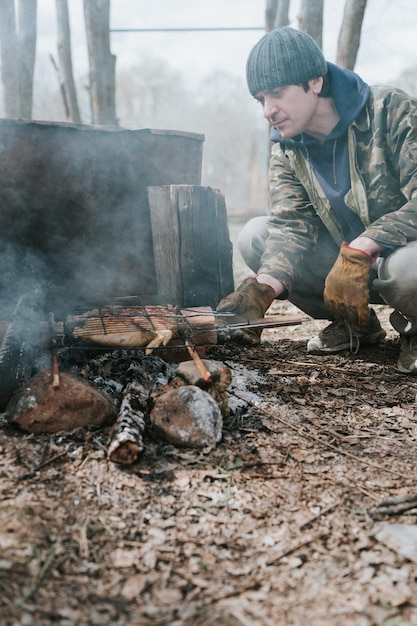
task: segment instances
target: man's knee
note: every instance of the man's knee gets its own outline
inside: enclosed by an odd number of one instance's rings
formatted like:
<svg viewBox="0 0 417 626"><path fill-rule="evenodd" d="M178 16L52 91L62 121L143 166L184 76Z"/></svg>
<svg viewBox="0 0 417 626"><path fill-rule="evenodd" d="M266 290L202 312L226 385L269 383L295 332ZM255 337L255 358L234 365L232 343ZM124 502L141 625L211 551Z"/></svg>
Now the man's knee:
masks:
<svg viewBox="0 0 417 626"><path fill-rule="evenodd" d="M267 218L266 216L258 216L247 222L240 232L237 241L237 248L243 260L250 269L256 273L260 266L261 258L265 250L268 233L266 224Z"/></svg>
<svg viewBox="0 0 417 626"><path fill-rule="evenodd" d="M376 288L386 303L406 316L414 319L417 318L417 240L399 248L387 257L380 261L378 271L378 277L374 282L374 288Z"/></svg>

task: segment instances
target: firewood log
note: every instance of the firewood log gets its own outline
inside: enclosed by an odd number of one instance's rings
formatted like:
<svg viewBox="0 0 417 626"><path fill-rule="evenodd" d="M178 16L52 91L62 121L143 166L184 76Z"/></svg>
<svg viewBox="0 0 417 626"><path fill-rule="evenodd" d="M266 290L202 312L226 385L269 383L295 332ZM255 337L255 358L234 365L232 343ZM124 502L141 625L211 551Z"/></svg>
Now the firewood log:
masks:
<svg viewBox="0 0 417 626"><path fill-rule="evenodd" d="M141 383L135 380L128 383L125 387L122 396L122 400L116 421L111 431L109 439L108 456L113 462L124 464L131 464L137 461L143 449L143 435L146 423L145 418L149 393Z"/></svg>

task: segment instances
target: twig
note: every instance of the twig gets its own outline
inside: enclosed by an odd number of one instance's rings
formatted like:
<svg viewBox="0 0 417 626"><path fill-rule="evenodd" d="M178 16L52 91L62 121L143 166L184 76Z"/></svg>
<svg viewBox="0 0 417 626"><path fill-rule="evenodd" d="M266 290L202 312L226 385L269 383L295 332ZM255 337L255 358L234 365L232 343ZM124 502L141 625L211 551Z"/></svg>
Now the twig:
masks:
<svg viewBox="0 0 417 626"><path fill-rule="evenodd" d="M187 350L198 370L201 375L204 382L210 383L213 380L210 373L194 346L188 339L184 339L184 344Z"/></svg>
<svg viewBox="0 0 417 626"><path fill-rule="evenodd" d="M272 361L263 359L253 359L241 357L241 361L252 363L258 363L264 365L270 365L274 367L289 367L294 366L304 368L309 368L323 370L327 370L352 376L364 376L364 372L350 369L337 367L330 364L311 362L301 362L288 360L284 361L280 361L276 360ZM391 365L378 365L384 372L384 376L389 376L393 378L399 377L395 370L393 370L392 374L383 370L389 369L393 369ZM373 365L373 370L374 372L377 366Z"/></svg>
<svg viewBox="0 0 417 626"><path fill-rule="evenodd" d="M287 476L283 474L272 474L252 473L244 473L246 474L242 474L246 477L253 478L257 478L267 480L271 480L275 479L286 478Z"/></svg>
<svg viewBox="0 0 417 626"><path fill-rule="evenodd" d="M387 506L413 502L417 505L417 494L412 494L414 495L410 495L403 497L390 499L382 502L378 504L378 507L383 507Z"/></svg>
<svg viewBox="0 0 417 626"><path fill-rule="evenodd" d="M338 501L332 504L325 508L320 512L312 517L301 524L299 526L300 529L303 529L311 524L337 507L341 502L341 500L338 500Z"/></svg>
<svg viewBox="0 0 417 626"><path fill-rule="evenodd" d="M57 351L55 346L52 346L50 350L51 356L51 363L52 385L53 389L56 390L60 389L60 381L59 364ZM50 334L52 337L55 321L53 313L49 313L49 326Z"/></svg>
<svg viewBox="0 0 417 626"><path fill-rule="evenodd" d="M58 357L57 353L55 349L51 349L51 360L52 386L54 390L56 390L60 389L60 377L59 368Z"/></svg>
<svg viewBox="0 0 417 626"><path fill-rule="evenodd" d="M271 565L275 564L279 561L288 556L292 554L298 550L322 538L322 534L317 536L311 537L286 550L278 556L270 559L266 562L267 565Z"/></svg>
<svg viewBox="0 0 417 626"><path fill-rule="evenodd" d="M417 509L417 501L413 501L415 503L405 504L401 506L382 508L382 507L369 512L371 517L384 516L395 516L410 510Z"/></svg>
<svg viewBox="0 0 417 626"><path fill-rule="evenodd" d="M354 486L354 488L364 494L372 500L376 501L374 502L378 501L378 497L374 495L374 494L367 490L362 486L361 485L356 483Z"/></svg>
<svg viewBox="0 0 417 626"><path fill-rule="evenodd" d="M259 461L261 460L250 463L246 463L239 469L245 469L253 467L268 466L284 465L284 464L282 460L276 461Z"/></svg>
<svg viewBox="0 0 417 626"><path fill-rule="evenodd" d="M79 550L80 556L84 559L88 559L90 551L89 550L88 538L87 533L89 521L88 516L80 527L79 536Z"/></svg>
<svg viewBox="0 0 417 626"><path fill-rule="evenodd" d="M44 461L39 463L35 468L28 472L24 474L17 476L17 480L24 480L32 477L40 470L46 466L52 463L56 460L66 455L68 451L64 450L49 458Z"/></svg>
<svg viewBox="0 0 417 626"><path fill-rule="evenodd" d="M377 509L371 512L372 517L383 515L394 516L413 509L417 508L417 494L415 494L402 497L389 499L381 502L377 505Z"/></svg>
<svg viewBox="0 0 417 626"><path fill-rule="evenodd" d="M272 361L263 359L259 359L241 358L242 361L253 363L259 363L263 365L270 365L276 367L288 367L293 366L307 368L311 368L335 371L341 373L346 373L350 374L351 372L346 369L333 366L326 364L318 364L314 362L309 363L307 362L299 362L287 360L288 361Z"/></svg>
<svg viewBox="0 0 417 626"><path fill-rule="evenodd" d="M38 571L32 580L30 586L28 590L24 595L17 599L15 603L17 606L21 606L31 599L40 586L42 582L46 576L54 560L57 552L58 546L56 541L50 548L43 563L39 567Z"/></svg>

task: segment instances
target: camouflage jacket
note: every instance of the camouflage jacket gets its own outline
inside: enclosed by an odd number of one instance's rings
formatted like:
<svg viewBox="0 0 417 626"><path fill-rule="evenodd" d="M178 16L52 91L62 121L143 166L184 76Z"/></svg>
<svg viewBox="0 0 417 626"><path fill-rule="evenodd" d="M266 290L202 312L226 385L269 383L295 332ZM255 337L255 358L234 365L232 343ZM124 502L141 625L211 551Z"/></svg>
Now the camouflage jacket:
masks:
<svg viewBox="0 0 417 626"><path fill-rule="evenodd" d="M388 245L398 247L417 239L417 101L400 90L387 87L372 87L367 104L348 129L348 145L351 188L345 197L346 205L359 216L364 226L363 235ZM316 244L320 228L325 227L338 246L343 242L343 235L336 216L308 162L308 155L300 148L289 148L277 143L272 146L270 169L270 215L268 221L269 238L259 271L275 277L291 290L293 282L293 267L308 261Z"/></svg>

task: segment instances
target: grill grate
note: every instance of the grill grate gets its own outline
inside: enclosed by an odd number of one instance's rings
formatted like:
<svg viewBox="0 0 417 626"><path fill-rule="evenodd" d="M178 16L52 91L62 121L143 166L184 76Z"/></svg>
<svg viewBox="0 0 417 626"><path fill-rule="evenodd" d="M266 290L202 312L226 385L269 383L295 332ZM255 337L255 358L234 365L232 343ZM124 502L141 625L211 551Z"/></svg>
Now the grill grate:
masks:
<svg viewBox="0 0 417 626"><path fill-rule="evenodd" d="M149 345L166 346L174 337L183 342L188 339L200 344L216 342L217 333L226 329L230 330L247 327L268 328L300 324L308 318L291 319L275 316L233 323L233 313L217 312L208 307L195 307L181 308L173 304L149 304L149 296L133 296L119 299L110 304L101 304L79 306L66 314L61 330L62 343L68 345L74 342L103 344L109 346L141 347L153 342ZM225 326L225 320L229 316L232 322ZM218 317L222 318L221 324L215 324ZM60 342L55 334L55 345Z"/></svg>
<svg viewBox="0 0 417 626"><path fill-rule="evenodd" d="M213 326L213 319L218 315L210 309L194 308L180 309L172 305L128 306L113 305L115 306L98 307L71 313L67 315L64 324L64 331L66 335L80 337L97 334L124 333L142 331L157 331L167 329L175 329L187 335L191 333L206 332L208 328Z"/></svg>

